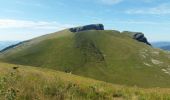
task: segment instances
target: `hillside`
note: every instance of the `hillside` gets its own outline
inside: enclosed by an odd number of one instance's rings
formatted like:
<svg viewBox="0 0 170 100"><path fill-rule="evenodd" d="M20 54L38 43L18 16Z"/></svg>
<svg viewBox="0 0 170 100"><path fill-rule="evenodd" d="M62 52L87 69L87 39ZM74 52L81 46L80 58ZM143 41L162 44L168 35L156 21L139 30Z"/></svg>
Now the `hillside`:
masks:
<svg viewBox="0 0 170 100"><path fill-rule="evenodd" d="M34 99L43 100L169 100L170 98L170 90L168 89L163 89L157 88L151 89L145 89L134 87L129 87L117 85L110 84L103 82L82 77L65 73L53 70L38 68L33 67L29 66L14 65L12 64L0 63L0 96L1 100L36 100Z"/></svg>
<svg viewBox="0 0 170 100"><path fill-rule="evenodd" d="M93 30L73 33L68 30L64 30L62 31L51 34L46 35L27 41L23 43L5 51L0 54L1 61L17 64L27 65L53 69L66 72L71 73L82 76L84 76L116 84L132 86L147 87L170 87L170 55L166 52L152 48L152 47L141 42L134 40L127 32L121 33L117 31L109 30Z"/></svg>

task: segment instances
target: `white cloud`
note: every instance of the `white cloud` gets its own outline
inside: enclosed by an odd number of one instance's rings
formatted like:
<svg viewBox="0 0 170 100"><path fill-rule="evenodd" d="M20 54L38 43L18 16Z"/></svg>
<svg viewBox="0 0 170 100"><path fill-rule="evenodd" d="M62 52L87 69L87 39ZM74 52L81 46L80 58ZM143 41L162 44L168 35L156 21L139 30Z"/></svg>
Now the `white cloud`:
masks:
<svg viewBox="0 0 170 100"><path fill-rule="evenodd" d="M137 9L131 9L126 11L127 14L147 14L160 15L170 14L170 4L161 4L161 5L154 7L149 8Z"/></svg>
<svg viewBox="0 0 170 100"><path fill-rule="evenodd" d="M117 4L122 2L124 0L99 0L103 3L109 5Z"/></svg>
<svg viewBox="0 0 170 100"><path fill-rule="evenodd" d="M22 28L37 29L54 29L59 30L64 29L72 26L67 24L62 24L54 21L54 22L37 21L22 20L8 19L0 19L0 29L4 29L15 28Z"/></svg>
<svg viewBox="0 0 170 100"><path fill-rule="evenodd" d="M24 20L8 19L0 19L0 39L1 41L5 40L3 41L10 40L26 40L43 35L49 33L55 32L66 28L73 27L72 25L66 24L62 24L58 22L52 21L51 22L47 21L36 21Z"/></svg>

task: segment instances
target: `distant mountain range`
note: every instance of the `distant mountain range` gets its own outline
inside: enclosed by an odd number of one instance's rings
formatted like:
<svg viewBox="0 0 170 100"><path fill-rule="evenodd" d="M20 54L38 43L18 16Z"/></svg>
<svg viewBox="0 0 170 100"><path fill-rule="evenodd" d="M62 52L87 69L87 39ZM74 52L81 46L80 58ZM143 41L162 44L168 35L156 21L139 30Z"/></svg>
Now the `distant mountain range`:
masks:
<svg viewBox="0 0 170 100"><path fill-rule="evenodd" d="M170 50L170 42L153 42L152 45L157 48L160 48L164 50Z"/></svg>
<svg viewBox="0 0 170 100"><path fill-rule="evenodd" d="M20 41L0 41L0 50L1 50L11 45L13 45L19 42Z"/></svg>

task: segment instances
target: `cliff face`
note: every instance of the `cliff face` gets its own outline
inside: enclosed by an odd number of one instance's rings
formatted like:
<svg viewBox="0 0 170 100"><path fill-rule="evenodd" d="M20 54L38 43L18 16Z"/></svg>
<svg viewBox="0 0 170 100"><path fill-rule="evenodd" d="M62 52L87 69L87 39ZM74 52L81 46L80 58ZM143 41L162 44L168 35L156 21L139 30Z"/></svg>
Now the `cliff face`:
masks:
<svg viewBox="0 0 170 100"><path fill-rule="evenodd" d="M78 27L70 28L69 30L72 32L78 32L90 30L104 30L104 25L102 24L89 24L91 25L87 25ZM146 37L145 37L143 33L139 32L133 32L125 31L122 33L129 33L134 35L132 35L133 39L134 39L140 42L142 42L146 44L151 46L151 45L148 41Z"/></svg>
<svg viewBox="0 0 170 100"><path fill-rule="evenodd" d="M72 32L79 32L89 30L104 30L104 25L102 24L90 24L92 25L87 25L73 28L68 29Z"/></svg>

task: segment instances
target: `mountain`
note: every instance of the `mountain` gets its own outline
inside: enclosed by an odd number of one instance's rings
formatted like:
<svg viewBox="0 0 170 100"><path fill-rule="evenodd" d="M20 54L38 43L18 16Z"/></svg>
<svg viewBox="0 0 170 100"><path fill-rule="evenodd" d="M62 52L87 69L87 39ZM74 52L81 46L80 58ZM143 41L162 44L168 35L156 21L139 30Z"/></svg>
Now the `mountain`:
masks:
<svg viewBox="0 0 170 100"><path fill-rule="evenodd" d="M116 84L132 86L147 87L170 87L170 53L157 49L155 49L151 46L141 41L140 42L134 39L133 32L127 32L127 31L120 33L119 31L109 30L94 30L88 29L90 30L71 32L69 28L65 30L61 31L35 38L24 42L14 47L8 49L0 53L0 57L1 61L17 64L35 66L39 67L52 69L82 76L88 77L99 80Z"/></svg>
<svg viewBox="0 0 170 100"><path fill-rule="evenodd" d="M161 48L161 49L170 51L170 45L162 47Z"/></svg>
<svg viewBox="0 0 170 100"><path fill-rule="evenodd" d="M1 50L11 45L18 43L18 41L0 41L0 50Z"/></svg>
<svg viewBox="0 0 170 100"><path fill-rule="evenodd" d="M10 64L0 62L0 91L1 89L0 96L1 100L36 100L34 99L43 100L162 100L168 100L170 97L169 95L170 91L168 88L163 89L159 88L149 89L145 89L134 87L130 87L112 84L111 84L104 82L95 80L88 78L82 77L68 73L61 72L53 70L47 69L38 68L30 66L26 66Z"/></svg>
<svg viewBox="0 0 170 100"><path fill-rule="evenodd" d="M170 42L156 42L152 43L153 46L157 48L159 48L165 50L170 50Z"/></svg>

